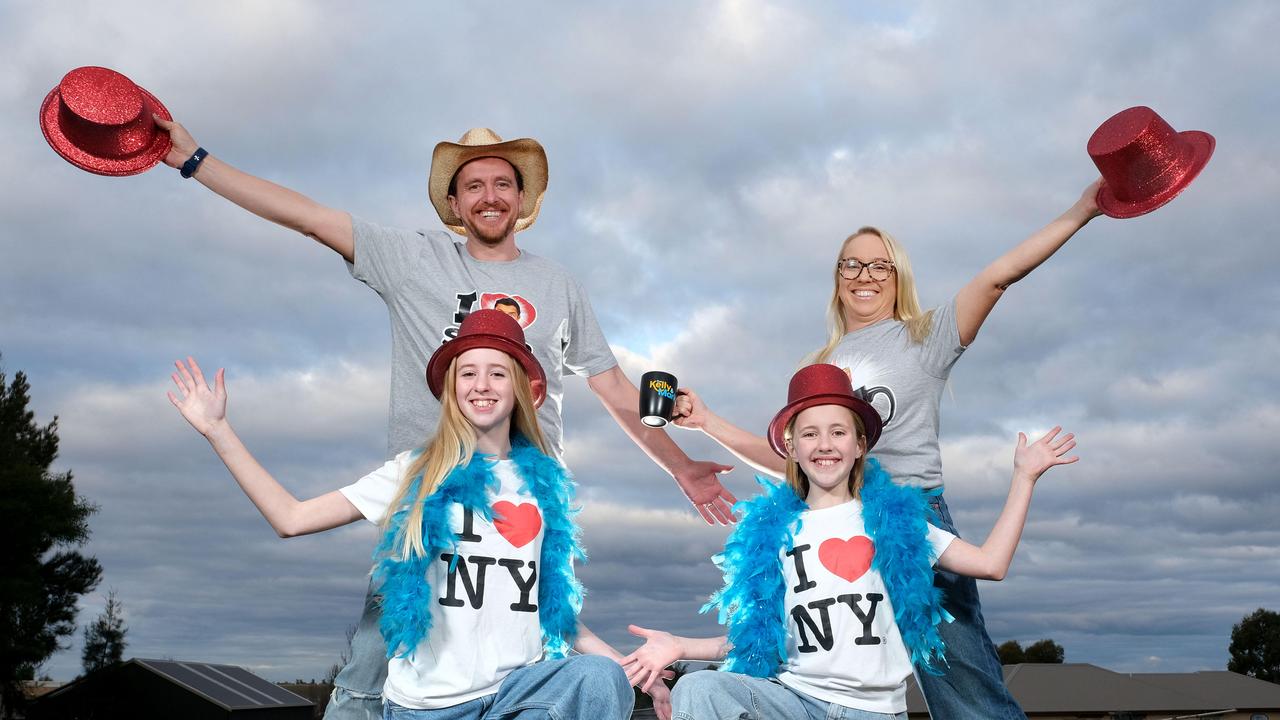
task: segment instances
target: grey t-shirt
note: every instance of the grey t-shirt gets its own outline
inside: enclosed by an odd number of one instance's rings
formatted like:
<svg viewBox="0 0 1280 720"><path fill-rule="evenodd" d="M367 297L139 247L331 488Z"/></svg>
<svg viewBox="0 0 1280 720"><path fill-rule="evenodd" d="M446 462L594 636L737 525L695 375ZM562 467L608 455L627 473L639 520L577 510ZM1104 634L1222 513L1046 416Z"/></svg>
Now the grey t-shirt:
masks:
<svg viewBox="0 0 1280 720"><path fill-rule="evenodd" d="M881 438L871 453L897 483L932 489L943 484L939 439L939 416L942 393L951 370L965 348L960 342L954 300L933 310L930 333L921 344L913 342L906 325L894 319L887 319L845 335L828 361L847 371L855 388L863 387L885 423Z"/></svg>
<svg viewBox="0 0 1280 720"><path fill-rule="evenodd" d="M492 262L474 260L463 244L443 231L411 231L384 227L353 217L355 262L347 266L352 275L377 292L387 305L391 322L392 346L388 457L422 445L436 429L441 406L426 386L425 369L429 358L442 343L456 336L459 323L473 310L496 307L517 313L528 343L547 375L547 398L538 413L543 432L559 456L562 452L562 376L572 374L588 377L611 369L617 362L602 333L584 290L560 265L524 251L515 260Z"/></svg>

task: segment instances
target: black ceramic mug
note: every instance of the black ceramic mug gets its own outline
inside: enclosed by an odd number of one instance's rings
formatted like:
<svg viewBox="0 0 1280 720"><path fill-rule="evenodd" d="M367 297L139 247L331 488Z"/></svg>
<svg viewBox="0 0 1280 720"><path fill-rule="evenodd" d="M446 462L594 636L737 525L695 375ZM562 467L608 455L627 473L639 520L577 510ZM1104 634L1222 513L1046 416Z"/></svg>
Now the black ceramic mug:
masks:
<svg viewBox="0 0 1280 720"><path fill-rule="evenodd" d="M640 390L639 413L642 423L650 427L660 428L666 425L673 417L678 384L675 376L669 373L658 371L651 371L643 374L641 378Z"/></svg>

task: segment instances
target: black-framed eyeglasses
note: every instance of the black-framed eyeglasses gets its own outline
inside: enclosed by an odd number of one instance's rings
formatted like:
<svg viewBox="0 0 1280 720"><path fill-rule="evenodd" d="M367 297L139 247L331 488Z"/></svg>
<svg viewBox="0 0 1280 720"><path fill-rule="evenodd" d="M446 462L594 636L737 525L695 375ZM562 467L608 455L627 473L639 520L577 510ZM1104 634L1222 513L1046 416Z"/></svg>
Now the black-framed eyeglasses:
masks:
<svg viewBox="0 0 1280 720"><path fill-rule="evenodd" d="M864 263L854 258L846 258L838 261L837 266L840 276L847 280L855 280L859 278L865 268L870 278L876 281L885 281L895 272L894 264L890 261L877 260L868 263Z"/></svg>

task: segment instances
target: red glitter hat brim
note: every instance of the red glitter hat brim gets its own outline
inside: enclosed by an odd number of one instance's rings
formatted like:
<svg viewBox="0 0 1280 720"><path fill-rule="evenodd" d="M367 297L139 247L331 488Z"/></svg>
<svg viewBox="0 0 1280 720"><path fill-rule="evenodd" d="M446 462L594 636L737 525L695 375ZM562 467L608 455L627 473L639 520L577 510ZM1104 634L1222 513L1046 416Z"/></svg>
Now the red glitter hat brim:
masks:
<svg viewBox="0 0 1280 720"><path fill-rule="evenodd" d="M1100 210L1109 217L1120 219L1126 219L1149 213L1168 203L1183 191L1194 180L1207 164L1214 151L1216 144L1214 137L1206 132L1193 130L1178 133L1179 137L1190 143L1193 149L1193 155L1179 180L1169 188L1152 196L1131 201L1123 201L1115 197L1110 187L1104 183L1098 192L1096 199Z"/></svg>
<svg viewBox="0 0 1280 720"><path fill-rule="evenodd" d="M505 337L486 333L478 333L454 339L439 347L429 360L425 373L428 387L436 398L440 398L444 388L444 377L450 362L455 358L468 350L476 348L488 348L503 352L515 359L523 368L530 381L535 407L540 407L545 400L546 392L546 377L540 363L528 349Z"/></svg>
<svg viewBox="0 0 1280 720"><path fill-rule="evenodd" d="M59 88L55 87L46 97L40 109L40 124L44 137L52 149L71 164L92 173L107 176L127 176L141 173L160 163L173 146L168 132L158 128L150 146L143 151L125 158L105 158L91 154L75 145L62 131L59 122ZM137 88L145 96L149 109L166 120L172 120L171 114L157 98L142 87Z"/></svg>
<svg viewBox="0 0 1280 720"><path fill-rule="evenodd" d="M875 408L865 401L848 394L840 393L824 393L801 398L789 403L775 415L768 428L767 435L771 447L777 455L784 458L788 457L785 441L786 426L793 417L808 408L823 405L839 405L848 408L858 415L863 423L867 436L866 450L870 451L878 441L882 431L882 420Z"/></svg>

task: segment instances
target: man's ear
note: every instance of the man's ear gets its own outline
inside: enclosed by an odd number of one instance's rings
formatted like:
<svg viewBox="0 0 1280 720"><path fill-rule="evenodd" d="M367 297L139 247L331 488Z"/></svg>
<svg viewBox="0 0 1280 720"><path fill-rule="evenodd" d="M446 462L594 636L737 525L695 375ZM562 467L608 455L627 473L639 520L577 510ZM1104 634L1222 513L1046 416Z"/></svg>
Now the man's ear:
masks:
<svg viewBox="0 0 1280 720"><path fill-rule="evenodd" d="M454 215L460 218L461 216L459 212L459 204L457 200L456 196L451 194L447 196L447 201L450 208Z"/></svg>

